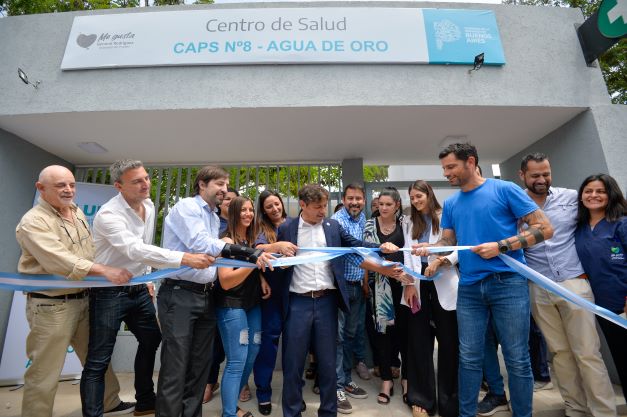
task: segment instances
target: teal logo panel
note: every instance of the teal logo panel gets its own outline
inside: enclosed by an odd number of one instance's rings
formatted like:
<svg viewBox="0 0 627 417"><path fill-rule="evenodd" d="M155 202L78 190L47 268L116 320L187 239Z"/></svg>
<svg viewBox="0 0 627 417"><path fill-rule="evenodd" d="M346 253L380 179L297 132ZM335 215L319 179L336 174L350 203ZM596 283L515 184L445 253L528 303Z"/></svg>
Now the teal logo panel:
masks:
<svg viewBox="0 0 627 417"><path fill-rule="evenodd" d="M505 59L494 12L487 10L460 10L438 9L423 9L423 14L429 53L429 64L464 64L473 65L475 56L481 53L485 54L484 65L505 65Z"/></svg>

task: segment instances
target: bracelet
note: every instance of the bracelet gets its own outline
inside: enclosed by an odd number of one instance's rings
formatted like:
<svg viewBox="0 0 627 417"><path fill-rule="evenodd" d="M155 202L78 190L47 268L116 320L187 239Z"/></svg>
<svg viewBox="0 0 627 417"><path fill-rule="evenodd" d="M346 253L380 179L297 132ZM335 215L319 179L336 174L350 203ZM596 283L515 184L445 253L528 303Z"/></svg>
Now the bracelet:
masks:
<svg viewBox="0 0 627 417"><path fill-rule="evenodd" d="M442 265L447 265L445 264L450 263L449 259L443 256L442 257L438 257L437 260L439 260Z"/></svg>

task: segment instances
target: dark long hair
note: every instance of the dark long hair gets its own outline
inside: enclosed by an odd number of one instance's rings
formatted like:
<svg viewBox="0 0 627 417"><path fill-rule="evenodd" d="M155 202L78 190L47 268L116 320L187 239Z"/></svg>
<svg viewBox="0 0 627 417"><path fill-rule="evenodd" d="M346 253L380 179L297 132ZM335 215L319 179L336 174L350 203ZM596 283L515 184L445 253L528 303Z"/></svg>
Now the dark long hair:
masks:
<svg viewBox="0 0 627 417"><path fill-rule="evenodd" d="M399 191L394 187L390 186L384 188L380 193L378 197L379 199L383 196L387 196L391 198L395 203L399 203L399 207L395 214L397 222L402 214L402 201Z"/></svg>
<svg viewBox="0 0 627 417"><path fill-rule="evenodd" d="M429 214L431 218L431 223L432 233L435 234L439 233L440 227L440 222L438 214L441 210L441 206L437 200L432 188L425 180L417 180L408 187L408 194L414 189L427 195L427 205L429 209ZM416 239L420 238L426 229L427 225L421 213L410 203L411 210L412 232L412 238Z"/></svg>
<svg viewBox="0 0 627 417"><path fill-rule="evenodd" d="M606 221L610 222L618 220L627 213L627 202L624 195L615 179L609 175L605 174L594 174L586 178L581 185L578 192L578 215L577 220L579 225L588 224L590 219L590 212L583 204L582 200L584 188L591 182L595 181L599 181L603 183L608 197L608 204L605 210L605 217Z"/></svg>
<svg viewBox="0 0 627 417"><path fill-rule="evenodd" d="M248 197L236 197L230 202L228 213L228 221L225 236L229 237L233 240L235 244L245 244L248 246L252 246L256 237L255 232L255 227L254 204ZM250 226L247 227L246 231L245 242L238 240L237 236L235 232L241 221L241 212L243 207L246 202L250 202L253 209L253 220Z"/></svg>
<svg viewBox="0 0 627 417"><path fill-rule="evenodd" d="M269 243L274 243L277 239L275 228L275 226L265 212L264 207L265 200L270 196L274 196L278 198L282 207L282 218L285 219L287 215L283 201L280 195L276 191L270 190L266 190L261 192L258 199L257 210L257 220L256 218L257 229L256 234L263 233Z"/></svg>

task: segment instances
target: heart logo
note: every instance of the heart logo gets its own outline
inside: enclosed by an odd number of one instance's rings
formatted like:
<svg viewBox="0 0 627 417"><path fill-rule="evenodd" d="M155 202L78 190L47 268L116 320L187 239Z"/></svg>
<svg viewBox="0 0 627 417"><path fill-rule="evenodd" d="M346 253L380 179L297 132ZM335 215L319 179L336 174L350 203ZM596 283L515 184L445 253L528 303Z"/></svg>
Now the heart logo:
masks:
<svg viewBox="0 0 627 417"><path fill-rule="evenodd" d="M77 37L76 41L79 46L84 48L87 49L96 41L98 35L94 34L88 35L81 34Z"/></svg>

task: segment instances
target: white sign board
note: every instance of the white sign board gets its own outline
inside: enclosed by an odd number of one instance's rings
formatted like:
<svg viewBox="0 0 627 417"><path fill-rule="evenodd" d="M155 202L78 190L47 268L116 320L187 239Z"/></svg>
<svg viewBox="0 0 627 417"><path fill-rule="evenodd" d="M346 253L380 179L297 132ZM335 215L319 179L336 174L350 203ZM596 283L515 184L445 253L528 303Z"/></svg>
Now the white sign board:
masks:
<svg viewBox="0 0 627 417"><path fill-rule="evenodd" d="M482 10L452 10L405 8L288 8L228 9L150 12L77 16L74 20L61 66L63 70L126 67L188 65L287 63L472 63L477 53L486 52L486 64L503 65L504 60L494 12Z"/></svg>

